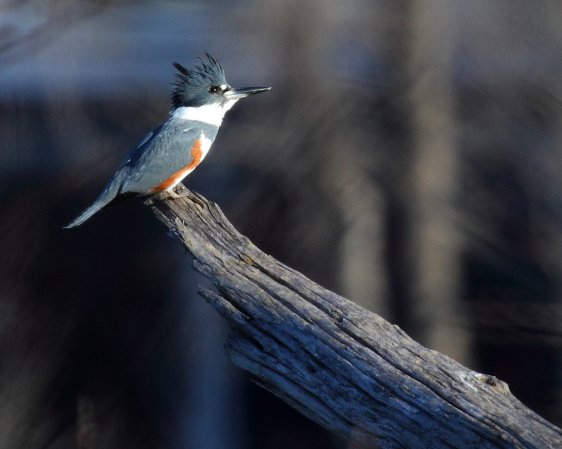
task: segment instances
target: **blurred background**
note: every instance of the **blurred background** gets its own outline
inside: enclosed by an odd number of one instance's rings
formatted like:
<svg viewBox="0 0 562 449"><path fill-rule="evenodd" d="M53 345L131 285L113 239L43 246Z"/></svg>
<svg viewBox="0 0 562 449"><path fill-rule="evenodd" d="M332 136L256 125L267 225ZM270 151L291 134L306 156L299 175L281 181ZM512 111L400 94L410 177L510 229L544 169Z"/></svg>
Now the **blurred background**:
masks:
<svg viewBox="0 0 562 449"><path fill-rule="evenodd" d="M139 200L124 201L71 232L61 229L96 197L125 155L152 129L167 118L174 60L191 67L206 50L220 60L233 86L272 85L272 92L243 101L228 114L210 155L185 184L219 204L238 229L265 251L322 284L396 323L414 338L472 368L501 378L524 403L558 426L562 426L562 5L558 0L408 0L380 1L286 0L190 1L2 0L0 14L0 448L339 449L350 447L255 385L225 358L223 347L229 329L195 291L207 281L191 269L192 260Z"/></svg>

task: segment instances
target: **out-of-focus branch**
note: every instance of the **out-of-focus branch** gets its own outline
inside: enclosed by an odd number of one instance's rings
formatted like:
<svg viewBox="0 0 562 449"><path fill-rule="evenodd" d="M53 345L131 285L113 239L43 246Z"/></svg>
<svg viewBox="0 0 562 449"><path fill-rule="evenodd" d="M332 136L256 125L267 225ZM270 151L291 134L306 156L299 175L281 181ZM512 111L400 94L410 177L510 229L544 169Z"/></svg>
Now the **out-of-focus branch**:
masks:
<svg viewBox="0 0 562 449"><path fill-rule="evenodd" d="M199 195L182 188L185 198L169 200L161 196L148 201L157 216L195 257L195 268L214 282L216 290L203 289L200 293L219 311L233 328L226 350L234 363L251 373L255 381L312 419L335 433L360 439L377 448L552 448L562 446L562 431L535 414L511 395L506 384L493 377L474 372L443 355L419 345L397 327L350 301L323 288L259 250L230 224L217 206Z"/></svg>

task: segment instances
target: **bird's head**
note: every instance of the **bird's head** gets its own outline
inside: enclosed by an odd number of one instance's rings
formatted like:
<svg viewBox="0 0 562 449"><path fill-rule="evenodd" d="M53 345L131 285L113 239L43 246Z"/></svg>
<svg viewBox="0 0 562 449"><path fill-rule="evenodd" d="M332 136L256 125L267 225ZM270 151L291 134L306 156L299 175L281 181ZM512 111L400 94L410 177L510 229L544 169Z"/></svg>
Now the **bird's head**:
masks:
<svg viewBox="0 0 562 449"><path fill-rule="evenodd" d="M182 107L192 107L196 108L209 105L216 105L227 110L231 107L240 99L255 94L270 90L270 87L257 87L233 88L226 80L223 68L216 59L206 53L204 57L199 57L200 65L188 70L188 69L178 63L173 63L178 71L173 87L172 96L172 111Z"/></svg>

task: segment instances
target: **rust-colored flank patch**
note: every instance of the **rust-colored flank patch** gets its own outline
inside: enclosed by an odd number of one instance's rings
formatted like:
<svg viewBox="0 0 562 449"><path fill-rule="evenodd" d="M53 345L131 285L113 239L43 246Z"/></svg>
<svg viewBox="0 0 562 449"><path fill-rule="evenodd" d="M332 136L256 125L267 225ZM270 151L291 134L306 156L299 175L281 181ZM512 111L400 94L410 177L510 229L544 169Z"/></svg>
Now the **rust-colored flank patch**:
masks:
<svg viewBox="0 0 562 449"><path fill-rule="evenodd" d="M194 144L191 150L192 158L189 164L174 173L167 179L161 183L151 189L151 193L158 193L168 189L174 186L178 183L193 170L199 165L203 158L203 152L201 148L201 139L197 139Z"/></svg>

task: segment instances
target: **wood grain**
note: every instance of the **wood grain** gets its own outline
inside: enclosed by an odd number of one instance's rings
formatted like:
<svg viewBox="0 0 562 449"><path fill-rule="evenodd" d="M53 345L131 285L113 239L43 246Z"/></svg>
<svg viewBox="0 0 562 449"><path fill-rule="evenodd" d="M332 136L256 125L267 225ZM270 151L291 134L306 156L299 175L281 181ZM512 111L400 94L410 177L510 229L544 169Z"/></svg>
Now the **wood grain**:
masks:
<svg viewBox="0 0 562 449"><path fill-rule="evenodd" d="M421 346L396 326L351 301L321 287L301 274L262 252L232 226L217 205L181 186L177 191L184 197L173 199L160 194L147 201L156 215L195 258L194 268L213 281L216 289L201 289L200 293L228 322L232 329L227 345L227 352L232 362L249 372L254 381L282 399L311 419L337 434L362 441L372 448L481 448L562 448L562 431L526 407L511 394L507 385L494 377L472 371L444 355Z"/></svg>

